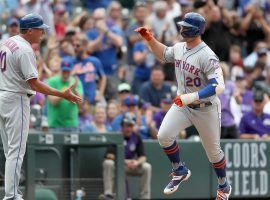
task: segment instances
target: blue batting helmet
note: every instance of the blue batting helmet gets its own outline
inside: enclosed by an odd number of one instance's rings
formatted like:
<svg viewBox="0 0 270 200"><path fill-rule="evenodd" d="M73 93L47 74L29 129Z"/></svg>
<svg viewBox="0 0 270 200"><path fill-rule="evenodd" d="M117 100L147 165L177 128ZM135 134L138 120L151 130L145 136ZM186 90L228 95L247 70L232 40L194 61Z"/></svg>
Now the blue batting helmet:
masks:
<svg viewBox="0 0 270 200"><path fill-rule="evenodd" d="M26 15L20 19L20 29L28 29L32 28L43 29L47 29L50 27L43 22L43 18L41 16L37 14L31 13Z"/></svg>
<svg viewBox="0 0 270 200"><path fill-rule="evenodd" d="M188 12L190 13L185 14L183 21L178 22L177 24L182 27L181 34L184 38L190 38L199 36L204 33L206 20L205 22L205 20L204 17L197 13L193 12Z"/></svg>

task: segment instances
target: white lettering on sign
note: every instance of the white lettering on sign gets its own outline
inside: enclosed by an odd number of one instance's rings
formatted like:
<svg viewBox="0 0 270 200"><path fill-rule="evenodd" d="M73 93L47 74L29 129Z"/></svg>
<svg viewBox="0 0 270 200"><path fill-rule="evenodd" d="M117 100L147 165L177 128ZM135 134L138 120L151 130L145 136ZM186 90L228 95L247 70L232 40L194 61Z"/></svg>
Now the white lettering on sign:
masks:
<svg viewBox="0 0 270 200"><path fill-rule="evenodd" d="M267 165L267 160L265 152L267 148L266 143L261 143L260 148L260 155L262 158L260 161L260 166L262 167L266 167Z"/></svg>
<svg viewBox="0 0 270 200"><path fill-rule="evenodd" d="M259 157L257 151L258 153L258 147L257 143L252 143L250 144L251 150L251 163L250 167L253 168L258 168L259 166Z"/></svg>
<svg viewBox="0 0 270 200"><path fill-rule="evenodd" d="M256 181L252 181L251 192L252 195L258 195L259 193L259 189L260 188L256 187ZM256 180L256 171L251 171L251 178L252 180Z"/></svg>
<svg viewBox="0 0 270 200"><path fill-rule="evenodd" d="M248 188L249 179L248 181L249 175L249 171L243 170L242 173L242 194L246 196L248 196L250 192Z"/></svg>
<svg viewBox="0 0 270 200"><path fill-rule="evenodd" d="M266 195L268 191L268 186L269 188L268 183L268 175L267 171L260 171L260 187L261 189L260 194L262 195Z"/></svg>
<svg viewBox="0 0 270 200"><path fill-rule="evenodd" d="M243 143L239 143L229 143L225 144L224 149L225 156L227 161L227 177L228 181L232 184L233 188L232 192L234 196L263 196L269 194L268 177L268 173L267 162L268 164L267 155L268 150L267 147L267 143L263 142L259 143L249 143L247 142Z"/></svg>
<svg viewBox="0 0 270 200"><path fill-rule="evenodd" d="M235 168L239 168L241 164L241 148L239 143L235 143L233 147L233 160L234 166Z"/></svg>

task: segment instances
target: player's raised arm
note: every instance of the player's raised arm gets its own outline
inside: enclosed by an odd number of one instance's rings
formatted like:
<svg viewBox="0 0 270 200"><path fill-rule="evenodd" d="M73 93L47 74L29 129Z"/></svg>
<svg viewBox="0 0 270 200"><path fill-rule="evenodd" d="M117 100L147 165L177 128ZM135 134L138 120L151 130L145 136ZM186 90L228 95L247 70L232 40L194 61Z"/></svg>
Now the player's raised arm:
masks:
<svg viewBox="0 0 270 200"><path fill-rule="evenodd" d="M139 33L141 36L142 37L147 41L149 46L150 46L152 51L158 59L165 61L164 58L164 50L168 47L166 46L155 39L149 29L145 27L140 27L134 30L134 31Z"/></svg>

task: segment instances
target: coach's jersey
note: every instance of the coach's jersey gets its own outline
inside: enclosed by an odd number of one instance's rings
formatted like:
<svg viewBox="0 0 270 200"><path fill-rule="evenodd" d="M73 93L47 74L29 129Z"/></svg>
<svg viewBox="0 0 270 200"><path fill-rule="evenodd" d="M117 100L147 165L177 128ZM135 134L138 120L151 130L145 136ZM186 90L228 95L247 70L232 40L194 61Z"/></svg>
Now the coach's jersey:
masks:
<svg viewBox="0 0 270 200"><path fill-rule="evenodd" d="M175 72L178 85L177 95L184 94L195 92L207 86L209 79L213 78L217 78L215 71L219 67L219 59L211 49L203 42L191 49L187 49L185 42L175 44L173 47L167 47L164 51L164 58L166 62L175 62ZM217 96L215 95L201 100L199 101L202 102L213 101Z"/></svg>
<svg viewBox="0 0 270 200"><path fill-rule="evenodd" d="M18 35L5 40L0 46L0 90L26 94L35 94L35 91L32 90L27 82L27 80L34 78L38 78L38 74L36 66L36 58L34 54L33 50L29 42L28 42L23 38Z"/></svg>

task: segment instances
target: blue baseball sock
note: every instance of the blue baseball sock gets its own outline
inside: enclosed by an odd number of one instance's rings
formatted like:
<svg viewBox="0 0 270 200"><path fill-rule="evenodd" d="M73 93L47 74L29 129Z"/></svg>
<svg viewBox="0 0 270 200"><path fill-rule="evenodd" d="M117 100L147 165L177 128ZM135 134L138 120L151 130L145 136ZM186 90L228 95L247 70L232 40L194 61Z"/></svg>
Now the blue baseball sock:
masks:
<svg viewBox="0 0 270 200"><path fill-rule="evenodd" d="M220 188L224 188L228 185L226 177L226 160L224 156L218 163L212 163L212 165L215 171L218 178L218 183Z"/></svg>
<svg viewBox="0 0 270 200"><path fill-rule="evenodd" d="M182 165L182 164L180 160L180 154L179 147L176 141L174 141L174 143L170 146L162 149L164 150L164 151L167 155L172 164L173 168L174 169L178 169L180 165L181 167Z"/></svg>

